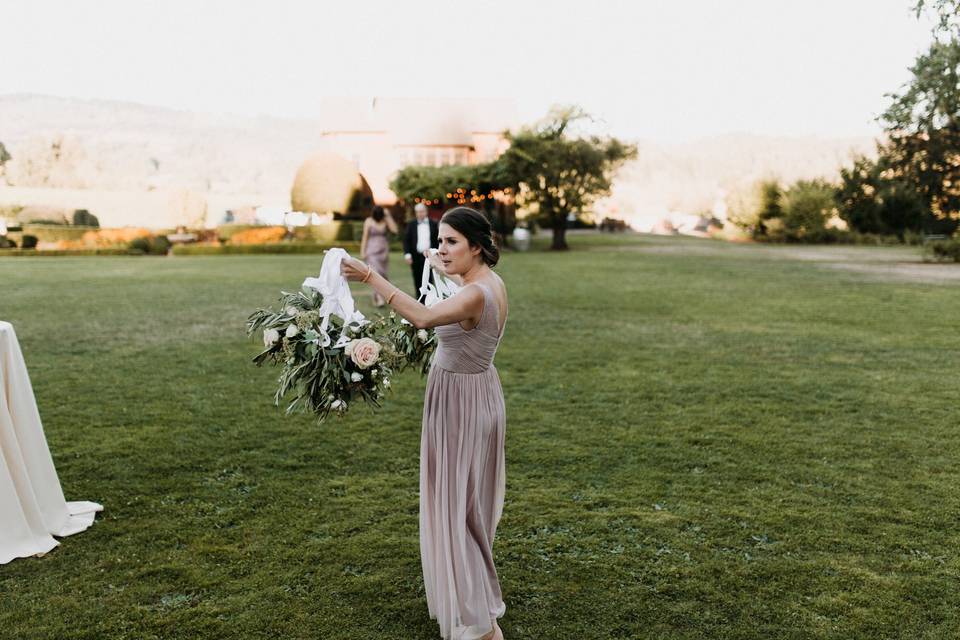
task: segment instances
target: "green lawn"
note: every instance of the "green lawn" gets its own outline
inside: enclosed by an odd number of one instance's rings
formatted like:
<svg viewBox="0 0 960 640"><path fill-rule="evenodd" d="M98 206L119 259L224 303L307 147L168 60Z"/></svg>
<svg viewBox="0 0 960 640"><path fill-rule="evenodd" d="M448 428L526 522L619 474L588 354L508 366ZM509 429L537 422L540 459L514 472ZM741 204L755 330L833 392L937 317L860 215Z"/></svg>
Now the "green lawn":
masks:
<svg viewBox="0 0 960 640"><path fill-rule="evenodd" d="M898 265L919 255L915 249L761 247L641 236L571 237L571 253L506 254L500 270L511 292L511 313L497 363L507 398L507 502L494 549L508 610L502 624L507 639L706 638L958 638L960 632L960 281L939 265ZM419 429L423 382L414 373L397 379L387 406L376 415L361 409L317 427L307 415L288 419L270 403L276 371L249 364L258 344L244 338L245 315L319 270L320 256L229 256L221 257L0 258L0 318L15 323L29 368L52 452L68 499L96 500L106 505L95 526L42 559L22 559L0 567L0 637L22 639L187 638L426 639L439 637L423 597L417 531ZM394 278L410 289L410 273L395 256Z"/></svg>

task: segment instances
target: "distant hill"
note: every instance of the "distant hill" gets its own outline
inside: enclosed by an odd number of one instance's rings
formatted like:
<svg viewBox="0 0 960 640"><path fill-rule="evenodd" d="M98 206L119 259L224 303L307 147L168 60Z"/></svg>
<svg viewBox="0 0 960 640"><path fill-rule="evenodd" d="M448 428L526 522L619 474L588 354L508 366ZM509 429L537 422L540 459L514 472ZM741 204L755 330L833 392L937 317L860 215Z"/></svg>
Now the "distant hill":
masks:
<svg viewBox="0 0 960 640"><path fill-rule="evenodd" d="M85 100L34 95L0 95L0 138L13 157L7 169L7 181L17 186L44 186L124 190L175 187L206 193L269 193L288 190L298 165L318 146L320 128L317 122L195 113L122 102ZM60 141L60 156L69 155L66 165L44 175L43 167L24 166L27 158L49 159L51 142Z"/></svg>
<svg viewBox="0 0 960 640"><path fill-rule="evenodd" d="M16 94L0 96L0 140L13 155L0 182L22 187L118 190L188 189L202 195L233 194L263 194L274 201L286 198L296 169L305 158L319 147L323 121L195 113L129 103ZM848 161L853 152L873 152L872 139L781 138L743 134L722 136L676 145L639 141L640 157L621 172L613 196L598 208L604 212L637 221L651 219L671 211L690 213L710 208L725 194L763 176L776 175L786 180L815 176L836 177L838 166Z"/></svg>

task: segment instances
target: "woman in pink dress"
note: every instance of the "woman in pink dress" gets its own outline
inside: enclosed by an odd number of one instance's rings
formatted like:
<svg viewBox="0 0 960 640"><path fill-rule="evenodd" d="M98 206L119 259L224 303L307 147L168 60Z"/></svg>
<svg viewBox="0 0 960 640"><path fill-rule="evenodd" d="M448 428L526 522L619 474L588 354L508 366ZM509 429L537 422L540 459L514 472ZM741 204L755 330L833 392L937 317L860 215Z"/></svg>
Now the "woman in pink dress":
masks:
<svg viewBox="0 0 960 640"><path fill-rule="evenodd" d="M388 278L389 246L388 233L398 234L398 227L390 214L386 213L382 207L375 206L370 217L364 220L360 251L361 258L367 262L377 273L386 279ZM383 306L383 298L374 291L373 296L373 304L378 307Z"/></svg>
<svg viewBox="0 0 960 640"><path fill-rule="evenodd" d="M491 550L504 502L505 478L505 406L500 380L492 361L502 337L507 311L506 285L492 269L500 259L489 221L479 212L462 206L448 211L440 221L438 267L462 287L454 296L427 308L394 286L369 266L354 258L344 260L342 270L348 279L366 282L396 311L418 328L435 328L439 343L429 372L423 412L420 460L420 543L423 574L429 614L438 621L444 640L503 640L503 635L496 621L506 610Z"/></svg>

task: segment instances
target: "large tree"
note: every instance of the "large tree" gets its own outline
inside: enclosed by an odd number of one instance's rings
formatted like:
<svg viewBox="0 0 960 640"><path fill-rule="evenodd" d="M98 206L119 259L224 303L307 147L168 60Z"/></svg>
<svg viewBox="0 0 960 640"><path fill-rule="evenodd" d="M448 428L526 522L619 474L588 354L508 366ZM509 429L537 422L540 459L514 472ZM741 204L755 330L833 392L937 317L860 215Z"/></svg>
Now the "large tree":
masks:
<svg viewBox="0 0 960 640"><path fill-rule="evenodd" d="M948 34L952 33L956 35L960 32L960 0L917 0L914 9L918 17L925 12L932 14L936 20L934 31L939 34Z"/></svg>
<svg viewBox="0 0 960 640"><path fill-rule="evenodd" d="M893 177L913 184L933 214L934 226L924 231L952 233L960 222L960 41L953 38L945 42L935 41L927 53L919 57L911 69L912 78L899 94L891 94L891 104L880 118L888 133L888 141L881 149L881 154Z"/></svg>
<svg viewBox="0 0 960 640"><path fill-rule="evenodd" d="M568 250L565 235L568 214L581 214L598 198L609 194L615 172L625 161L636 157L636 147L614 138L594 135L576 135L571 132L571 126L589 117L577 107L554 108L546 119L536 125L506 135L511 145L498 160L505 173L522 186L522 193L526 203L536 205L540 214L550 218L553 231L552 250Z"/></svg>

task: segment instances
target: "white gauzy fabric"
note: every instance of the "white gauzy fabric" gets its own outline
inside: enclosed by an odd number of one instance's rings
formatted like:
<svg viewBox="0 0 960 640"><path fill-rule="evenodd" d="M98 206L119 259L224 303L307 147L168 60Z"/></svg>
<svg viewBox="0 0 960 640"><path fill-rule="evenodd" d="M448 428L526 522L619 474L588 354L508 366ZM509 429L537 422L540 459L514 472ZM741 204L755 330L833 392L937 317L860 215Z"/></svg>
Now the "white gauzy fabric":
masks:
<svg viewBox="0 0 960 640"><path fill-rule="evenodd" d="M46 441L26 367L13 326L9 323L0 321L0 565L17 558L46 553L59 544L52 536L67 536L83 531L93 524L95 513L102 510L102 506L92 502L66 502Z"/></svg>
<svg viewBox="0 0 960 640"><path fill-rule="evenodd" d="M430 273L432 269L429 260L425 260L422 274L420 290L420 295L424 302L425 306L430 307L439 302L454 295L461 288L449 279L443 277L434 270L434 283L430 283ZM437 255L437 250L431 248L431 255Z"/></svg>
<svg viewBox="0 0 960 640"><path fill-rule="evenodd" d="M321 317L321 346L325 347L329 345L330 339L326 332L329 325L329 318L331 314L339 316L346 324L361 326L368 323L363 314L357 310L347 281L341 272L341 261L349 256L346 251L341 248L332 248L326 251L319 277L307 277L301 285L306 288L312 288L320 292L323 297L323 301L319 310ZM343 338L334 347L342 347Z"/></svg>

